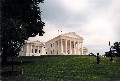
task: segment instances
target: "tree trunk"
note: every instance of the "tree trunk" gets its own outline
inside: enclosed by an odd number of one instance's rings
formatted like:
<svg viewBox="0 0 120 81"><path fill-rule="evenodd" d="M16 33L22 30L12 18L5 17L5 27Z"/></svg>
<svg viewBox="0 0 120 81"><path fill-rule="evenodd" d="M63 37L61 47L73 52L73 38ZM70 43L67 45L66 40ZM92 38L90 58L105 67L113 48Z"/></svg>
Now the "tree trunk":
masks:
<svg viewBox="0 0 120 81"><path fill-rule="evenodd" d="M2 58L1 63L1 65L6 65L7 61L7 60L6 56L5 58Z"/></svg>

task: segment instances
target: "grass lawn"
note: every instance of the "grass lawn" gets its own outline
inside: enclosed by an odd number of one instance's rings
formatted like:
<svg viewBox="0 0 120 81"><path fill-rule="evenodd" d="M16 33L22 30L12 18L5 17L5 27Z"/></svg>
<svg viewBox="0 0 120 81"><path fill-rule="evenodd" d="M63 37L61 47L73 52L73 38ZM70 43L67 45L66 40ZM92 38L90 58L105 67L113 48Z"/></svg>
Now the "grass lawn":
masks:
<svg viewBox="0 0 120 81"><path fill-rule="evenodd" d="M21 61L22 59L22 63L16 64L14 66L14 71L19 71L23 70L23 74L18 76L5 77L1 77L1 80L4 81L120 81L120 58L116 57L113 58L113 62L109 61L110 58L105 57L101 57L100 62L100 64L97 64L96 61L96 57L92 56L42 56L36 57L32 56L30 57L17 57L16 56L15 61ZM10 71L11 69L11 65L9 65L5 67L1 67L1 70L2 72L6 71Z"/></svg>

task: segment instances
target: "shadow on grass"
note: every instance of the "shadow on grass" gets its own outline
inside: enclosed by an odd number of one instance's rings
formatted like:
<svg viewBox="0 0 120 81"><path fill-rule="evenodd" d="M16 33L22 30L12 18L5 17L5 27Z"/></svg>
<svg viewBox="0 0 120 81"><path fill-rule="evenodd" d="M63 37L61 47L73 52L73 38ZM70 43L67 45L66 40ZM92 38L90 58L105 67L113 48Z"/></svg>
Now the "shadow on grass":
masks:
<svg viewBox="0 0 120 81"><path fill-rule="evenodd" d="M12 65L12 61L7 61L7 63L3 65L1 65L1 76L4 77L11 77L18 76L22 74L22 70L18 71L13 71L15 70L11 71L10 70ZM21 61L23 62L19 61L13 61L13 66L26 65L26 64L33 63L32 61Z"/></svg>
<svg viewBox="0 0 120 81"><path fill-rule="evenodd" d="M5 67L13 64L12 63L14 64L12 65L22 65L20 64L25 65L29 63L34 63L31 61L21 61L23 62L19 61L12 61L14 62L10 61L7 61L7 63L3 65L1 65L1 67Z"/></svg>
<svg viewBox="0 0 120 81"><path fill-rule="evenodd" d="M6 72L1 72L1 76L4 77L11 77L18 76L22 74L22 71L4 71Z"/></svg>

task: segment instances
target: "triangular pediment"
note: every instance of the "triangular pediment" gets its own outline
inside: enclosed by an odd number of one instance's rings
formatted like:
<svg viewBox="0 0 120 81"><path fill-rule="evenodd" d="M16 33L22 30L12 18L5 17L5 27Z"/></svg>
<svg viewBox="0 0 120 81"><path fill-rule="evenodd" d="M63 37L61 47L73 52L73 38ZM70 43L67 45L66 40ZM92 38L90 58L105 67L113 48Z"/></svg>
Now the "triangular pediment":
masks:
<svg viewBox="0 0 120 81"><path fill-rule="evenodd" d="M31 42L37 44L41 44L43 43L37 40L35 41Z"/></svg>
<svg viewBox="0 0 120 81"><path fill-rule="evenodd" d="M70 32L68 33L63 34L60 36L64 36L74 38L81 39L83 37L81 37L74 32Z"/></svg>

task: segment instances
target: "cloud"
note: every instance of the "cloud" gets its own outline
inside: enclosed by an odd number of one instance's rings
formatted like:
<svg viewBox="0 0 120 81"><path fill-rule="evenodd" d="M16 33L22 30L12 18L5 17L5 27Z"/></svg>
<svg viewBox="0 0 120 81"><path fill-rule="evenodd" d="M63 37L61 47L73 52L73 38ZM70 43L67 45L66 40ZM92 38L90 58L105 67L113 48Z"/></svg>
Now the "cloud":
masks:
<svg viewBox="0 0 120 81"><path fill-rule="evenodd" d="M44 19L48 21L52 22L57 25L60 25L65 23L65 21L67 21L69 17L69 13L70 14L67 10L66 11L64 7L61 7L63 6L59 3L60 1L59 0L55 1L57 0L45 0L44 3L45 4L41 4L39 5L42 11L42 19Z"/></svg>
<svg viewBox="0 0 120 81"><path fill-rule="evenodd" d="M30 37L29 40L32 41L38 40L42 42L46 42L51 39L57 36L58 36L58 30L57 26L48 21L45 21L43 20L45 23L44 29L43 29L45 33L44 32L43 36L38 36L38 35L35 37Z"/></svg>
<svg viewBox="0 0 120 81"><path fill-rule="evenodd" d="M111 26L110 28L108 24L108 27L106 23L106 25L104 25L104 21L100 23L100 20L98 19L94 19L96 20L93 20L85 25L83 26L81 26L83 27L77 30L79 31L77 31L79 35L82 34L82 36L84 39L84 46L88 46L86 47L88 48L90 52L94 52L98 51L102 48L106 47L106 45L108 42L110 40L114 38L114 34L112 29ZM101 50L102 54L103 52L102 51L104 50Z"/></svg>
<svg viewBox="0 0 120 81"><path fill-rule="evenodd" d="M62 33L60 31L60 34L69 32L76 32L76 33L84 38L84 46L86 46L90 52L96 53L99 52L102 54L107 51L109 50L108 41L112 41L110 42L113 43L116 41L120 41L119 37L120 27L120 22L119 24L120 18L120 0L45 0L43 4L40 4L40 5L42 12L42 18L44 22L45 20L46 25L44 28L45 32L44 37L46 41L58 35L58 30L63 31Z"/></svg>
<svg viewBox="0 0 120 81"><path fill-rule="evenodd" d="M88 3L89 0L60 0L60 1L64 8L66 8L68 10L72 11L72 13L73 13L84 10L86 7L87 9Z"/></svg>

